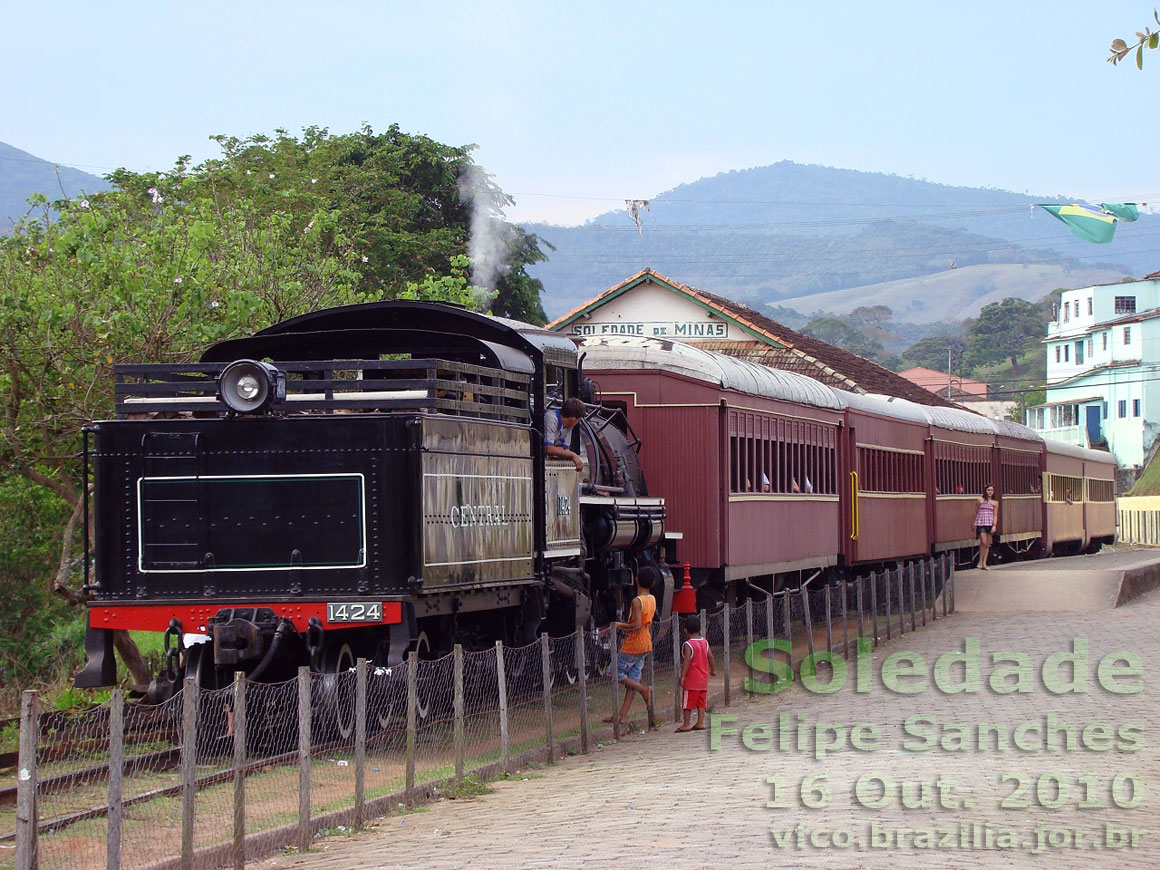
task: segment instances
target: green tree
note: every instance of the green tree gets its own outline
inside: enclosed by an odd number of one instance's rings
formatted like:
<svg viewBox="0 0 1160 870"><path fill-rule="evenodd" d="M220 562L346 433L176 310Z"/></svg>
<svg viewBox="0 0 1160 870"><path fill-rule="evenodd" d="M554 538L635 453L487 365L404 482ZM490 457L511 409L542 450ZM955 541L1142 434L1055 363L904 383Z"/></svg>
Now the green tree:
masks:
<svg viewBox="0 0 1160 870"><path fill-rule="evenodd" d="M1027 351L1028 346L1041 340L1045 333L1045 322L1040 308L1034 304L1021 299L1008 297L1000 302L989 304L982 309L978 318L969 324L966 357L969 364L974 367L1010 360L1012 366L1017 366L1017 357Z"/></svg>
<svg viewBox="0 0 1160 870"><path fill-rule="evenodd" d="M44 578L55 573L61 546L61 531L70 513L68 506L52 492L17 475L0 472L0 590L5 604L0 613L0 707L11 709L16 706L19 690L35 682L51 680L59 662L75 660L83 648L75 639L76 616L59 596L54 596Z"/></svg>
<svg viewBox="0 0 1160 870"><path fill-rule="evenodd" d="M1137 68L1142 70L1144 51L1146 49L1154 50L1160 47L1160 32L1155 32L1146 26L1143 31L1136 33L1137 41L1130 44L1123 39L1114 39L1110 47L1109 63L1116 65L1134 51ZM1154 19L1160 27L1160 15L1154 9Z"/></svg>
<svg viewBox="0 0 1160 870"><path fill-rule="evenodd" d="M61 531L61 554L49 585L75 605L84 597L76 590L74 548L83 502L76 456L79 430L85 422L112 414L111 366L118 362L191 360L209 343L255 330L275 321L326 305L362 301L369 297L360 290L359 256L343 236L335 214L324 210L302 215L259 206L247 196L207 196L199 188L199 182L177 170L143 191L133 184L83 201L54 204L60 215L53 221L46 202L40 219L22 222L11 237L0 239L0 343L4 360L0 388L5 403L0 425L0 467L52 492L67 508L68 520ZM126 634L120 633L115 641L138 686L149 675Z"/></svg>
<svg viewBox="0 0 1160 870"><path fill-rule="evenodd" d="M883 348L880 342L867 336L861 331L835 316L825 315L811 319L800 331L806 334L864 357L874 357L882 353Z"/></svg>
<svg viewBox="0 0 1160 870"><path fill-rule="evenodd" d="M1033 406L1046 402L1046 389L1038 388L1025 391L1018 396L1015 407L1012 411L1012 418L1018 422L1026 424L1027 422L1026 418L1027 410Z"/></svg>
<svg viewBox="0 0 1160 870"><path fill-rule="evenodd" d="M447 146L422 135L406 134L396 124L379 134L367 126L350 134L332 135L324 128L307 127L298 139L279 129L272 137L260 134L244 138L213 136L223 151L222 156L183 173L203 197L226 198L243 195L261 209L274 209L302 216L323 210L335 216L339 232L361 256L362 290L372 298L395 298L410 284L420 284L430 276L448 276L452 256L472 257L470 283L489 292L476 295L479 309L540 324L546 321L541 305L542 283L526 274L526 266L546 259L539 238L503 220L503 210L513 202L471 158L472 146ZM121 171L109 177L120 186L146 190L159 186L153 176Z"/></svg>
<svg viewBox="0 0 1160 870"><path fill-rule="evenodd" d="M967 340L959 336L931 336L918 341L903 352L902 356L911 366L919 366L941 371L946 371L949 349L952 368L961 368Z"/></svg>

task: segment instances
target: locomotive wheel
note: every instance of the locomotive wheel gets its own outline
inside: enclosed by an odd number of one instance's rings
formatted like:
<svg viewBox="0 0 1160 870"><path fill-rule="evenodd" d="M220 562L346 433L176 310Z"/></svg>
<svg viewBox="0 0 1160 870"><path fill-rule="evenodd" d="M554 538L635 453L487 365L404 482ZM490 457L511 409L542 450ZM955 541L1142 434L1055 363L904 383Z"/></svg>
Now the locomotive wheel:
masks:
<svg viewBox="0 0 1160 870"><path fill-rule="evenodd" d="M374 733L390 729L392 725L405 728L406 691L405 666L394 669L376 666L369 671L367 691L368 699L368 731Z"/></svg>
<svg viewBox="0 0 1160 870"><path fill-rule="evenodd" d="M555 662L550 672L551 685L553 688L557 686L566 687L577 683L579 675L579 671L574 653L571 661L567 661Z"/></svg>
<svg viewBox="0 0 1160 870"><path fill-rule="evenodd" d="M323 652L319 695L315 714L323 739L350 739L354 733L355 717L355 682L349 675L356 665L355 657L349 643L327 645Z"/></svg>
<svg viewBox="0 0 1160 870"><path fill-rule="evenodd" d="M420 721L426 720L433 709L432 701L434 689L430 682L430 679L423 676L423 669L421 665L416 685L416 696L417 716ZM415 641L415 651L420 662L429 659L431 655L431 644L426 631L421 631Z"/></svg>

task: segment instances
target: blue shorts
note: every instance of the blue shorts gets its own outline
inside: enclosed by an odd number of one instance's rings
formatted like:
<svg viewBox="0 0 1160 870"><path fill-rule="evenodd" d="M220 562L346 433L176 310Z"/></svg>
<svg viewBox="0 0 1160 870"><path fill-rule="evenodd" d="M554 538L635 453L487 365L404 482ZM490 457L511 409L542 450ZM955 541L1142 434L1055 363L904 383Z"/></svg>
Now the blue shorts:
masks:
<svg viewBox="0 0 1160 870"><path fill-rule="evenodd" d="M618 681L623 681L629 679L639 683L641 678L644 659L646 654L635 654L618 652L617 675Z"/></svg>

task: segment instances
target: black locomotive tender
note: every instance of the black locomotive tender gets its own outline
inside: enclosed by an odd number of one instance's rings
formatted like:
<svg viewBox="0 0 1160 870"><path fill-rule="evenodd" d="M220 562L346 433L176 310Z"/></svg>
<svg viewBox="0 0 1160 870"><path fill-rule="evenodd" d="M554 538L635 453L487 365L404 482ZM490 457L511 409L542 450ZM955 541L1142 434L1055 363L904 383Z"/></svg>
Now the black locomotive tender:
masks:
<svg viewBox="0 0 1160 870"><path fill-rule="evenodd" d="M262 682L289 679L302 664L324 674L343 673L360 657L390 668L411 650L436 658L459 642L470 648L533 642L541 631L558 636L608 623L632 594L634 572L653 572L667 615L673 579L657 551L664 533L664 500L648 497L637 456L639 444L622 414L590 403L575 345L563 335L441 303L383 302L324 310L279 323L248 338L222 342L206 350L199 364L122 365L116 368L116 419L95 423L85 431L85 466L94 483L95 575L85 579L91 595L86 667L75 678L79 687L114 684L112 632L118 629L165 631L170 665L151 687L152 700L162 700L186 674L208 689L223 686L239 670ZM545 459L542 440L545 413L575 394L589 402L572 447L587 461L582 474L571 463ZM207 636L207 642L183 646L189 635Z"/></svg>

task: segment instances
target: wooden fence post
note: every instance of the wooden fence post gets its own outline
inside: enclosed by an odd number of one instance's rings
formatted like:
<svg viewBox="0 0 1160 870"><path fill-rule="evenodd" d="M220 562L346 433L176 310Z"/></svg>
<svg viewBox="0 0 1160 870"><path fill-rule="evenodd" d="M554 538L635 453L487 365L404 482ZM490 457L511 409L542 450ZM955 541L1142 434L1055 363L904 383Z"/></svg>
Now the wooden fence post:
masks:
<svg viewBox="0 0 1160 870"><path fill-rule="evenodd" d="M919 575L919 587L921 594L922 626L927 625L927 595L925 571L923 562L920 560L916 560L915 565Z"/></svg>
<svg viewBox="0 0 1160 870"><path fill-rule="evenodd" d="M548 635L545 633L540 635L544 711L545 735L547 750L547 761L551 764L554 760L554 733L551 661Z"/></svg>
<svg viewBox="0 0 1160 870"><path fill-rule="evenodd" d="M244 870L245 858L244 842L245 838L245 775L247 732L246 683L244 671L236 671L233 687L233 711L234 721L233 750L234 769L233 773L234 793L233 820L233 836L231 858L234 870Z"/></svg>
<svg viewBox="0 0 1160 870"><path fill-rule="evenodd" d="M931 612L932 623L938 620L938 588L937 579L938 581L937 569L938 563L933 559L929 559L928 563L930 567L930 578L931 594L930 598Z"/></svg>
<svg viewBox="0 0 1160 870"><path fill-rule="evenodd" d="M943 615L944 619L948 614L948 598L950 593L949 586L950 570L948 563L947 555L944 553L940 561L942 577L943 577L942 604Z"/></svg>
<svg viewBox="0 0 1160 870"><path fill-rule="evenodd" d="M910 608L911 630L913 632L917 630L916 604L916 592L914 580L913 562L906 564L906 572L910 595Z"/></svg>
<svg viewBox="0 0 1160 870"><path fill-rule="evenodd" d="M457 780L463 780L465 765L465 713L463 671L463 652L462 645L457 643L453 649L454 679L454 721L453 732L455 767L455 776Z"/></svg>
<svg viewBox="0 0 1160 870"><path fill-rule="evenodd" d="M899 632L900 636L904 635L906 631L905 624L905 595L903 567L896 567L896 574L898 601L898 610L900 622L899 627Z"/></svg>
<svg viewBox="0 0 1160 870"><path fill-rule="evenodd" d="M367 660L361 657L356 660L355 677L356 681L355 714L355 802L353 827L355 831L361 830L365 822L365 795L367 700Z"/></svg>
<svg viewBox="0 0 1160 870"><path fill-rule="evenodd" d="M653 694L652 690L655 688L655 654L654 650L649 650L646 654L644 675L645 685L649 686L650 692L648 702L646 707L647 729L652 730L655 726L655 708Z"/></svg>
<svg viewBox="0 0 1160 870"><path fill-rule="evenodd" d="M885 569L884 574L886 609L886 640L892 639L892 603L891 574L890 569Z"/></svg>
<svg viewBox="0 0 1160 870"><path fill-rule="evenodd" d="M36 755L39 735L38 694L35 690L24 690L21 697L21 711L18 756L16 838L16 870L35 870L38 866L38 819L37 792L38 776Z"/></svg>
<svg viewBox="0 0 1160 870"><path fill-rule="evenodd" d="M504 772L508 772L510 768L510 743L506 678L504 651L502 640L497 640L495 645L499 715L501 754L501 764Z"/></svg>
<svg viewBox="0 0 1160 870"><path fill-rule="evenodd" d="M800 596L802 601L803 613L803 622L806 633L809 655L813 656L815 652L815 646L811 612L808 588L807 584L800 587Z"/></svg>
<svg viewBox="0 0 1160 870"><path fill-rule="evenodd" d="M831 600L834 587L827 583L822 587L825 591L826 598L825 603L826 635L827 651L832 657L833 651L832 611L832 605Z"/></svg>
<svg viewBox="0 0 1160 870"><path fill-rule="evenodd" d="M416 763L418 704L417 682L418 662L417 651L410 651L408 659L407 686L407 731L405 765L405 801L408 806L414 806L414 796L416 772Z"/></svg>
<svg viewBox="0 0 1160 870"><path fill-rule="evenodd" d="M731 702L731 617L732 609L726 600L723 609L723 659L724 681L724 705L729 706Z"/></svg>
<svg viewBox="0 0 1160 870"><path fill-rule="evenodd" d="M671 644L674 664L674 682L673 699L674 721L679 721L682 714L680 677L683 662L681 652L681 621L679 613L673 612L671 616L672 630L672 640Z"/></svg>
<svg viewBox="0 0 1160 870"><path fill-rule="evenodd" d="M771 642L775 636L774 612L773 601L774 601L772 593L765 598L766 624L766 628L765 639Z"/></svg>
<svg viewBox="0 0 1160 870"><path fill-rule="evenodd" d="M858 577L855 579L856 587L856 602L858 610L858 638L859 640L865 636L864 617L863 577Z"/></svg>
<svg viewBox="0 0 1160 870"><path fill-rule="evenodd" d="M843 658L849 658L849 628L847 616L847 602L849 585L849 581L844 580L840 580L841 595L840 596L840 616L843 626Z"/></svg>
<svg viewBox="0 0 1160 870"><path fill-rule="evenodd" d="M182 696L182 740L180 757L182 788L182 824L181 867L185 870L193 870L195 819L197 743L197 724L200 701L200 691L195 677L186 677L183 683Z"/></svg>
<svg viewBox="0 0 1160 870"><path fill-rule="evenodd" d="M877 572L871 572L870 579L870 603L872 623L872 628L874 636L873 645L875 647L879 646L879 629L877 603Z"/></svg>
<svg viewBox="0 0 1160 870"><path fill-rule="evenodd" d="M955 613L955 583L956 569L952 558L950 565L949 579L950 597L950 605L949 609L951 614Z"/></svg>
<svg viewBox="0 0 1160 870"><path fill-rule="evenodd" d="M585 647L585 638L581 628L578 626L574 634L575 652L579 683L580 729L581 750L582 754L589 754L589 732L587 686L587 671Z"/></svg>
<svg viewBox="0 0 1160 870"><path fill-rule="evenodd" d="M106 865L109 870L119 870L121 862L123 807L122 800L125 756L124 749L124 695L122 690L114 689L111 694L110 703L109 742L109 767Z"/></svg>
<svg viewBox="0 0 1160 870"><path fill-rule="evenodd" d="M745 606L746 610L746 643L745 650L747 651L753 646L753 599L747 597ZM744 688L745 683L743 678L742 685ZM745 658L743 653L742 659L744 662Z"/></svg>
<svg viewBox="0 0 1160 870"><path fill-rule="evenodd" d="M311 676L309 666L302 666L298 669L297 686L297 694L299 790L298 846L300 854L305 854L309 851L312 841L310 784L311 770Z"/></svg>
<svg viewBox="0 0 1160 870"><path fill-rule="evenodd" d="M612 712L613 736L614 740L619 740L621 735L619 710L621 701L620 696L620 687L618 677L618 630L614 620L611 627L609 635L610 639L610 673L612 684Z"/></svg>
<svg viewBox="0 0 1160 870"><path fill-rule="evenodd" d="M787 658L791 671L794 671L793 643L792 628L792 609L790 595L788 590L783 590L782 594L783 598L783 623L788 645Z"/></svg>

